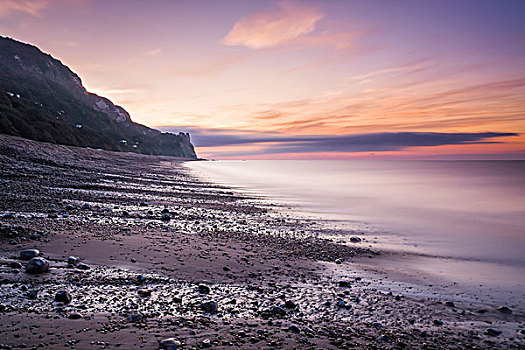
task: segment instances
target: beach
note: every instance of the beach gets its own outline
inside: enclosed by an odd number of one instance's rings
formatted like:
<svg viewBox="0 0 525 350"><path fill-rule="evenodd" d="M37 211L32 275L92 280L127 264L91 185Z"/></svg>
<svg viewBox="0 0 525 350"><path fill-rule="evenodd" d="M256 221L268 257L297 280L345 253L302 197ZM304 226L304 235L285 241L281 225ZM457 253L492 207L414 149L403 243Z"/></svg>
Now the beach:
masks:
<svg viewBox="0 0 525 350"><path fill-rule="evenodd" d="M120 349L280 348L387 349L519 349L525 346L525 314L521 304L506 305L504 297L491 300L456 298L457 293L467 293L444 283L438 286L421 278L411 281L398 277L405 269L403 254L396 255L361 243L363 237L350 234L345 242L335 239L332 226L289 212L286 204L266 201L251 193L197 177L184 165L185 159L112 152L55 145L0 135L1 196L0 307L0 349L35 348ZM32 274L22 250L37 249L25 254L48 260L50 269Z"/></svg>

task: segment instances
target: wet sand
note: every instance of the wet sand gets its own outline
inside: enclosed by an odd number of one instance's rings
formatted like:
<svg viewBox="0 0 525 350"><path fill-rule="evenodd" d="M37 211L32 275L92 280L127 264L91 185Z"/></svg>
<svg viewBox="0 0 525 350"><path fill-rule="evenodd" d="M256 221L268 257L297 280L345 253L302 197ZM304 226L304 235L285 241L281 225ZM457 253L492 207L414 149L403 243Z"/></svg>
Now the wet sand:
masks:
<svg viewBox="0 0 525 350"><path fill-rule="evenodd" d="M371 273L362 267L362 261L384 261L386 254L359 243L343 244L321 238L330 235L323 223L293 216L279 207L230 189L195 178L181 165L182 159L90 150L46 144L0 135L1 196L0 307L0 348L156 349L164 338L174 338L171 348L285 348L426 349L521 348L525 346L524 312L519 309L507 309L481 301L460 301L444 291L434 295L411 288L405 283L394 289L396 276ZM23 249L39 249L40 256L50 261L50 270L42 274L30 274L25 271L27 261L18 259ZM72 298L70 303L54 301L59 290L66 290ZM69 256L78 257L81 261L68 264ZM372 263L379 271L382 263Z"/></svg>

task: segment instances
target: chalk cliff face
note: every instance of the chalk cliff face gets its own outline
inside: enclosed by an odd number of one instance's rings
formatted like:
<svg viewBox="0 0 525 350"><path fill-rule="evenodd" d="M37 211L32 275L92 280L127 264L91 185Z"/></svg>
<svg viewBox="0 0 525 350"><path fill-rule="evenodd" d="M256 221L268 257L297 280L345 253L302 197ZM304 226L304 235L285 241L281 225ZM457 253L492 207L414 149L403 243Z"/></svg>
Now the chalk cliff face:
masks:
<svg viewBox="0 0 525 350"><path fill-rule="evenodd" d="M145 154L166 155L197 158L188 133L173 134L161 132L133 122L125 109L115 105L108 99L89 92L85 89L79 76L52 56L44 53L34 46L0 36L0 133L14 135L36 140L84 147L101 148L118 151L128 151Z"/></svg>

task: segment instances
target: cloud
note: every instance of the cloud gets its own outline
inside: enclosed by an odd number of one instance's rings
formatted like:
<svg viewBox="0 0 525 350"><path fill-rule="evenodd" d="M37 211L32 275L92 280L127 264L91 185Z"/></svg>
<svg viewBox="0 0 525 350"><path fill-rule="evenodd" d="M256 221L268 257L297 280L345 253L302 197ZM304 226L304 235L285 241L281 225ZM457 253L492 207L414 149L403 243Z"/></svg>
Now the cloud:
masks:
<svg viewBox="0 0 525 350"><path fill-rule="evenodd" d="M516 133L487 132L481 133L451 133L417 132L373 133L365 134L331 135L303 135L293 136L276 133L261 133L231 130L212 129L163 127L162 130L167 131L183 130L191 133L192 141L196 147L256 146L260 148L254 153L249 151L249 155L264 154L294 153L337 152L383 152L403 150L412 147L428 147L448 145L462 145L496 143L502 143L492 139L501 137L520 136ZM242 148L237 155L245 155Z"/></svg>
<svg viewBox="0 0 525 350"><path fill-rule="evenodd" d="M28 14L37 17L41 16L41 11L48 6L49 1L45 0L0 0L0 17L4 17L14 12L18 12Z"/></svg>
<svg viewBox="0 0 525 350"><path fill-rule="evenodd" d="M141 93L145 92L143 88L141 88L113 87L115 88L107 87L95 87L88 89L91 91L101 96L106 95L132 94Z"/></svg>
<svg viewBox="0 0 525 350"><path fill-rule="evenodd" d="M144 56L155 56L161 53L162 51L161 47L156 49L154 49L146 51L141 54Z"/></svg>
<svg viewBox="0 0 525 350"><path fill-rule="evenodd" d="M323 16L316 8L306 5L290 1L279 1L276 8L253 14L239 20L223 40L224 44L230 46L244 46L254 49L258 49L269 48L293 41L315 30L316 24Z"/></svg>

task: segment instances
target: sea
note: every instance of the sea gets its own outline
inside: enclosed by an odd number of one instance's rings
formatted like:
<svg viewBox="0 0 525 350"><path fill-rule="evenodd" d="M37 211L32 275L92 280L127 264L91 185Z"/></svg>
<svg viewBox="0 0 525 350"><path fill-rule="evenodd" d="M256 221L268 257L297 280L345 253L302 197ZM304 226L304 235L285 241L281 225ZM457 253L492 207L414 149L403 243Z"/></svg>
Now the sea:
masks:
<svg viewBox="0 0 525 350"><path fill-rule="evenodd" d="M192 162L184 163L190 171L203 179L217 183L285 205L298 214L343 229L331 238L335 240L358 234L365 239L359 245L387 252L402 258L392 259L386 265L399 271L413 271L459 283L467 283L473 286L487 286L493 291L506 291L520 298L525 295L525 161L407 161L385 160L226 160Z"/></svg>

